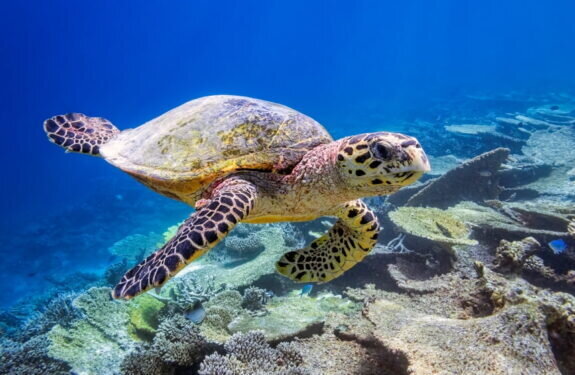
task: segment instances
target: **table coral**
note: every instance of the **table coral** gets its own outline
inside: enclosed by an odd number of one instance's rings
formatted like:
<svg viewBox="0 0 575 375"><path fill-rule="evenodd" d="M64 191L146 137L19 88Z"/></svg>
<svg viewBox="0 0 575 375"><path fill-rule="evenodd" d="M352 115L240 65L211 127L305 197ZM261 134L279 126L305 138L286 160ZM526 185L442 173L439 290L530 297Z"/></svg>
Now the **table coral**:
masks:
<svg viewBox="0 0 575 375"><path fill-rule="evenodd" d="M456 217L452 215L448 212L437 208L402 207L388 214L392 222L399 227L400 231L417 237L448 245L473 245L478 242L468 238L470 232L466 225Z"/></svg>

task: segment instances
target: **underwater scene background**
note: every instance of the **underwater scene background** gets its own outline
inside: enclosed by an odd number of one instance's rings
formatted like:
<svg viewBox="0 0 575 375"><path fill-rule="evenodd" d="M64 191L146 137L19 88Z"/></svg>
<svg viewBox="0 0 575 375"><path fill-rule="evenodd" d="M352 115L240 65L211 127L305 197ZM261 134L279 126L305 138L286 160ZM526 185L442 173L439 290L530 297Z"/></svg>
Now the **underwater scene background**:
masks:
<svg viewBox="0 0 575 375"><path fill-rule="evenodd" d="M1 14L0 105L2 179L0 189L0 374L575 374L575 71L575 3L571 1L373 1L341 2L316 1L74 2L58 0L49 2L3 2ZM241 224L215 248L162 287L127 301L111 300L110 291L126 271L170 239L193 208L161 196L99 158L65 153L48 142L41 123L52 115L73 112L108 118L121 130L136 127L189 100L213 94L242 95L284 104L318 120L336 139L360 133L392 130L416 137L428 154L432 169L416 183L392 195L364 200L376 213L382 228L376 247L362 262L328 284L299 285L276 273L273 265L285 252L304 247L332 227L333 217L298 223Z"/></svg>

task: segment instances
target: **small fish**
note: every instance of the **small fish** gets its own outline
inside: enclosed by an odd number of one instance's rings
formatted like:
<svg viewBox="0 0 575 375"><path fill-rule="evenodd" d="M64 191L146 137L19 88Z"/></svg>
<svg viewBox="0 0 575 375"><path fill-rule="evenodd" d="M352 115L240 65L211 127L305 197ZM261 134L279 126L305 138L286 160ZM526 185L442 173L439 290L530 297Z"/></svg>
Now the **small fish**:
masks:
<svg viewBox="0 0 575 375"><path fill-rule="evenodd" d="M200 304L192 310L188 311L185 315L186 318L196 324L200 324L204 319L206 315L206 312L202 305Z"/></svg>
<svg viewBox="0 0 575 375"><path fill-rule="evenodd" d="M300 295L301 296L309 296L313 288L313 284L306 284L302 289Z"/></svg>
<svg viewBox="0 0 575 375"><path fill-rule="evenodd" d="M552 105L550 108L551 110L555 110L554 111L559 109L560 107L556 105Z"/></svg>
<svg viewBox="0 0 575 375"><path fill-rule="evenodd" d="M488 171L489 170L484 170L484 171L479 172L480 176L484 177L488 177L492 176L492 172Z"/></svg>
<svg viewBox="0 0 575 375"><path fill-rule="evenodd" d="M559 254L563 253L567 249L567 245L565 241L562 239L558 239L552 241L548 243L548 246L553 250L554 254Z"/></svg>

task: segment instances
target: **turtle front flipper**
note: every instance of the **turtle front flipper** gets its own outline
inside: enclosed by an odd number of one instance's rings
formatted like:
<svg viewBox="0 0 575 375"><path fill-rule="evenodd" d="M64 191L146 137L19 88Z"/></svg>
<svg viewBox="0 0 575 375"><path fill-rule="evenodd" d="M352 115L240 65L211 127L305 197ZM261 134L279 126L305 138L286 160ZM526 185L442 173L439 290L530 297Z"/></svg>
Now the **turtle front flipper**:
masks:
<svg viewBox="0 0 575 375"><path fill-rule="evenodd" d="M315 240L307 247L299 250L286 253L276 264L276 268L279 273L297 282L326 282L336 278L361 261L372 249L376 245L379 228L379 223L374 213L360 200L356 200L344 204L336 214L340 218L327 234Z"/></svg>
<svg viewBox="0 0 575 375"><path fill-rule="evenodd" d="M120 132L113 124L104 118L96 117L89 117L83 114L77 113L70 113L68 114L55 116L45 121L43 127L50 141L64 148L68 152L76 152L96 156L100 156L99 147L106 143Z"/></svg>
<svg viewBox="0 0 575 375"><path fill-rule="evenodd" d="M211 249L232 230L235 225L247 216L253 207L256 196L256 188L251 183L236 180L231 183L221 187L202 208L193 213L180 227L174 237L161 248L141 262L125 274L112 293L114 298L129 299L150 289L161 286L184 267Z"/></svg>

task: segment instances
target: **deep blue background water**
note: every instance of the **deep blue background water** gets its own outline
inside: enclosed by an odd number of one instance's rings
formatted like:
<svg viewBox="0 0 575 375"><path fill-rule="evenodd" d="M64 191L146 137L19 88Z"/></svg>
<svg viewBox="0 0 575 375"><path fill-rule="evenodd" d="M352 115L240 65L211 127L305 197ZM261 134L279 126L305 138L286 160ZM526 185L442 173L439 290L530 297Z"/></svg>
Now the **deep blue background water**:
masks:
<svg viewBox="0 0 575 375"><path fill-rule="evenodd" d="M56 114L75 111L108 118L121 129L138 125L189 99L211 94L239 94L284 103L316 118L338 137L393 124L393 120L425 106L430 98L455 96L473 92L523 90L538 92L566 90L575 84L575 2L571 1L355 1L108 1L78 2L58 0L47 2L2 2L0 13L0 126L3 131L0 140L1 180L0 187L0 254L5 261L0 266L0 305L42 283L45 274L102 267L107 263L105 247L129 233L150 231L160 223L183 218L190 209L151 194L101 160L65 153L47 141L41 129L43 119ZM385 123L366 123L366 112L378 113ZM84 237L75 234L74 242L61 240L68 232L93 231ZM85 224L97 219L97 229Z"/></svg>

